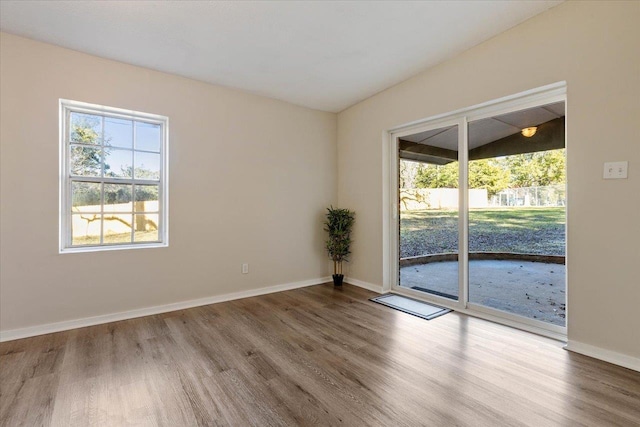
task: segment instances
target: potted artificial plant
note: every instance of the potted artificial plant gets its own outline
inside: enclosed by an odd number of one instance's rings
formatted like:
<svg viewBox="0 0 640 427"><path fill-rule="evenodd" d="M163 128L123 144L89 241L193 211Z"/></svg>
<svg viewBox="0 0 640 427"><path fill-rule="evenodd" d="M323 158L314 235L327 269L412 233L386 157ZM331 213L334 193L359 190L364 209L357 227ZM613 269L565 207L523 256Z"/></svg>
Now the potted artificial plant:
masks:
<svg viewBox="0 0 640 427"><path fill-rule="evenodd" d="M350 253L350 247L351 241L350 237L355 217L355 213L347 209L334 208L331 206L327 211L324 231L328 231L328 239L326 242L326 247L329 257L333 261L334 269L333 280L335 286L341 286L343 281L342 265L343 261L348 261L348 257Z"/></svg>

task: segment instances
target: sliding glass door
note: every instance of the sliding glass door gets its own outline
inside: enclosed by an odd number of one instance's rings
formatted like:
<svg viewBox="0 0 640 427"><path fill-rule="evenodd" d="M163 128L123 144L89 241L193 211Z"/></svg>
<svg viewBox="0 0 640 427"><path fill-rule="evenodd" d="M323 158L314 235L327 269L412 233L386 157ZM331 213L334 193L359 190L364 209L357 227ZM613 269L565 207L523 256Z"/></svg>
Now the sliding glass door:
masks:
<svg viewBox="0 0 640 427"><path fill-rule="evenodd" d="M397 169L396 229L396 266L393 290L461 310L549 331L563 334L566 319L565 229L566 225L565 118L564 87L551 96L515 101L454 114L449 121L441 120L395 133Z"/></svg>

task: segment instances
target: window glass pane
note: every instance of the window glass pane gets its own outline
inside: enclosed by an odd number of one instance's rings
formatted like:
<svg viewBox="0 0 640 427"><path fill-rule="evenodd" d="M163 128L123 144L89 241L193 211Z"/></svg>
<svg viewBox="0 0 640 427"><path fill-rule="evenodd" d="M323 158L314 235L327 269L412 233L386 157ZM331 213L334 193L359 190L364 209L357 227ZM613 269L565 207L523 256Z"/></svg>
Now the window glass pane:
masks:
<svg viewBox="0 0 640 427"><path fill-rule="evenodd" d="M104 212L132 212L132 185L124 184L104 184Z"/></svg>
<svg viewBox="0 0 640 427"><path fill-rule="evenodd" d="M65 121L61 142L67 149L61 161L65 170L63 202L66 207L62 213L63 252L66 247L86 248L107 245L125 245L140 242L161 242L161 236L158 230L162 208L161 203L165 203L161 179L164 165L164 120L159 117L158 123L151 123L137 114L122 114L121 110L67 101L63 103Z"/></svg>
<svg viewBox="0 0 640 427"><path fill-rule="evenodd" d="M100 212L100 189L101 183L84 182L72 182L72 208L73 212Z"/></svg>
<svg viewBox="0 0 640 427"><path fill-rule="evenodd" d="M155 241L159 240L158 227L159 214L135 214L135 222L134 241L136 242Z"/></svg>
<svg viewBox="0 0 640 427"><path fill-rule="evenodd" d="M135 212L159 212L158 203L159 185L136 185L135 192Z"/></svg>
<svg viewBox="0 0 640 427"><path fill-rule="evenodd" d="M161 144L161 126L157 124L153 124L141 122L135 122L136 130L136 135L135 148L138 150L152 151L159 152Z"/></svg>
<svg viewBox="0 0 640 427"><path fill-rule="evenodd" d="M103 224L103 228L104 234L103 243L108 244L127 243L131 243L132 214L105 214Z"/></svg>
<svg viewBox="0 0 640 427"><path fill-rule="evenodd" d="M97 177L101 176L101 148L71 145L70 150L70 174L78 176L88 176Z"/></svg>
<svg viewBox="0 0 640 427"><path fill-rule="evenodd" d="M133 152L129 150L124 150L109 148L105 148L105 176L119 178L131 178L132 168L132 160Z"/></svg>
<svg viewBox="0 0 640 427"><path fill-rule="evenodd" d="M72 214L71 228L72 238L72 245L93 245L100 244L101 216L100 214L93 214L84 213L80 214Z"/></svg>
<svg viewBox="0 0 640 427"><path fill-rule="evenodd" d="M133 148L133 122L129 120L105 117L104 144L109 146L126 148L131 149Z"/></svg>
<svg viewBox="0 0 640 427"><path fill-rule="evenodd" d="M69 139L71 143L94 144L100 144L102 135L102 116L73 112L70 113L69 135Z"/></svg>
<svg viewBox="0 0 640 427"><path fill-rule="evenodd" d="M137 152L136 150L134 157L135 166L134 177L136 179L148 179L159 180L160 174L160 154Z"/></svg>
<svg viewBox="0 0 640 427"><path fill-rule="evenodd" d="M457 125L422 131L405 137L400 140L399 184L400 232L399 285L404 288L412 289L423 293L453 300L459 300L459 239L458 226L460 214L459 197L459 129Z"/></svg>
<svg viewBox="0 0 640 427"><path fill-rule="evenodd" d="M469 244L468 283L468 301L476 305L557 326L565 327L566 301L565 277L566 217L564 191L566 187L565 152L565 102L560 102L518 110L469 122L468 128L469 152L468 172L469 204L468 240Z"/></svg>

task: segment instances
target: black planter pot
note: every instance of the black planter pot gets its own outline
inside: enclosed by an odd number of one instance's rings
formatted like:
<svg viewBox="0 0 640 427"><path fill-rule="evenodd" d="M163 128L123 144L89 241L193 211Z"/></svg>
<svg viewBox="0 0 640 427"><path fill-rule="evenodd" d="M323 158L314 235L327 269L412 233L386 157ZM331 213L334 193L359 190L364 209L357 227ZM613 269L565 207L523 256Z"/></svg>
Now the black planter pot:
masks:
<svg viewBox="0 0 640 427"><path fill-rule="evenodd" d="M339 287L341 287L343 283L344 275L342 274L333 274L332 276L333 278L334 286Z"/></svg>

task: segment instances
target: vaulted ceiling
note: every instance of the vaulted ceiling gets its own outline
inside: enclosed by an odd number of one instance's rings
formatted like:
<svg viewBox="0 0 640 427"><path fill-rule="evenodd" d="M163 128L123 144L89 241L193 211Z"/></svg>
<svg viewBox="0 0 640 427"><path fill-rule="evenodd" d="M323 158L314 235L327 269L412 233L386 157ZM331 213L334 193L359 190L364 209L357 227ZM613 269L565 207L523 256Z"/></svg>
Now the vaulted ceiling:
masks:
<svg viewBox="0 0 640 427"><path fill-rule="evenodd" d="M0 4L0 30L119 61L239 89L320 110L338 112L498 34L556 5L562 1L326 1L256 1L238 2L186 1L20 1L2 0Z"/></svg>

